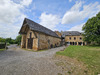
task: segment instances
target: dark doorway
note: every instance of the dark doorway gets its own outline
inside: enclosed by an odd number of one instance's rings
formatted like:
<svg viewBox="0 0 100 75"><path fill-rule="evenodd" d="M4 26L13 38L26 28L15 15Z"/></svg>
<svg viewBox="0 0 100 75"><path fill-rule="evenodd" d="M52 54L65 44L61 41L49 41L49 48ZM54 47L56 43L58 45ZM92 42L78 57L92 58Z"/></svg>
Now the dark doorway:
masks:
<svg viewBox="0 0 100 75"><path fill-rule="evenodd" d="M33 43L33 38L28 38L28 46L27 44L28 49L32 49Z"/></svg>
<svg viewBox="0 0 100 75"><path fill-rule="evenodd" d="M75 42L75 45L77 45L77 42Z"/></svg>
<svg viewBox="0 0 100 75"><path fill-rule="evenodd" d="M73 44L74 46L74 41Z"/></svg>
<svg viewBox="0 0 100 75"><path fill-rule="evenodd" d="M70 42L70 45L74 44L72 43L74 42Z"/></svg>
<svg viewBox="0 0 100 75"><path fill-rule="evenodd" d="M82 45L82 42L78 42L78 45Z"/></svg>
<svg viewBox="0 0 100 75"><path fill-rule="evenodd" d="M53 45L51 43L51 48L53 48Z"/></svg>
<svg viewBox="0 0 100 75"><path fill-rule="evenodd" d="M85 42L83 42L83 45L85 45Z"/></svg>

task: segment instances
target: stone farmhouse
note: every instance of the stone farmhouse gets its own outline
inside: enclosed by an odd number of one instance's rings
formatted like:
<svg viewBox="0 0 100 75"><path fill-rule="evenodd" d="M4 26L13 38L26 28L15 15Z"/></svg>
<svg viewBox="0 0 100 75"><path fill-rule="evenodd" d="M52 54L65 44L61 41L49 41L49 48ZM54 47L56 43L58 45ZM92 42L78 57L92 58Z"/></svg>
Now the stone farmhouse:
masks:
<svg viewBox="0 0 100 75"><path fill-rule="evenodd" d="M32 49L36 51L37 50L46 49L54 47L60 46L61 42L61 39L56 33L49 29L45 27L44 27L41 25L37 23L36 23L33 21L26 18L25 18L22 26L19 32L20 35L21 33L22 37L21 44L21 48L30 49Z"/></svg>
<svg viewBox="0 0 100 75"><path fill-rule="evenodd" d="M81 33L77 31L63 31L65 32L61 32L61 33L64 38L66 46L67 45L86 45L87 43L83 41L83 37Z"/></svg>
<svg viewBox="0 0 100 75"><path fill-rule="evenodd" d="M63 45L86 45L87 43L83 41L83 37L80 32L76 31L66 31L62 32L64 31L58 32L60 31L55 31L55 32L35 22L29 19L25 18L23 22L23 24L19 32L19 34L23 35L22 36L21 43L21 48L30 49L36 50L34 51L41 50L50 48L57 47Z"/></svg>

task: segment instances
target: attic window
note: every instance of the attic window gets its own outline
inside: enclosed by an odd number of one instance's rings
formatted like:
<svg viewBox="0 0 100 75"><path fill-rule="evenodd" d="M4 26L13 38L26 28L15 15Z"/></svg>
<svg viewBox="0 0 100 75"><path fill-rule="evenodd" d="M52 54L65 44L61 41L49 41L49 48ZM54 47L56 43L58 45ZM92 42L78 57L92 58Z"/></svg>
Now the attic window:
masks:
<svg viewBox="0 0 100 75"><path fill-rule="evenodd" d="M76 37L74 37L74 40L76 40Z"/></svg>
<svg viewBox="0 0 100 75"><path fill-rule="evenodd" d="M50 44L50 40L48 40L49 45Z"/></svg>
<svg viewBox="0 0 100 75"><path fill-rule="evenodd" d="M71 37L68 38L71 40Z"/></svg>
<svg viewBox="0 0 100 75"><path fill-rule="evenodd" d="M80 37L80 40L82 40L82 37Z"/></svg>

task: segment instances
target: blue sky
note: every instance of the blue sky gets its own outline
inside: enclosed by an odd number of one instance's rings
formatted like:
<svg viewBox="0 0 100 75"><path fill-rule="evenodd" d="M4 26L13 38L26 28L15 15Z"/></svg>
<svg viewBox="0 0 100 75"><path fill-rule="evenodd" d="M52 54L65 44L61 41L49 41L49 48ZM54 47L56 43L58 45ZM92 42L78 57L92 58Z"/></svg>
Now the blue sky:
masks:
<svg viewBox="0 0 100 75"><path fill-rule="evenodd" d="M88 19L96 15L100 10L100 0L2 0L2 1L0 0L0 37L4 37L5 38L10 37L15 38L17 36L20 29L22 25L22 23L25 17L26 17L46 27L54 31L54 30L63 31L82 31L82 27L86 22Z"/></svg>

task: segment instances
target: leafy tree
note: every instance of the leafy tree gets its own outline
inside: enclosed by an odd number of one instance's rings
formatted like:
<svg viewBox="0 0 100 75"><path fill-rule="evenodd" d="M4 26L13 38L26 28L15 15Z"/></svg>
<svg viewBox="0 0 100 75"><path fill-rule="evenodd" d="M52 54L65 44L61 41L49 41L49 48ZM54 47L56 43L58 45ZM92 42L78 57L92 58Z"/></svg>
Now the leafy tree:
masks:
<svg viewBox="0 0 100 75"><path fill-rule="evenodd" d="M0 42L5 42L5 39L1 37L0 38Z"/></svg>
<svg viewBox="0 0 100 75"><path fill-rule="evenodd" d="M82 29L84 32L83 37L84 35L84 41L91 42L89 43L99 44L100 46L100 12L95 16L97 17L93 17L89 19L88 20L85 24Z"/></svg>
<svg viewBox="0 0 100 75"><path fill-rule="evenodd" d="M18 35L15 40L16 44L20 45L21 44L21 40L22 36L20 35Z"/></svg>
<svg viewBox="0 0 100 75"><path fill-rule="evenodd" d="M6 38L6 42L11 44L15 44L15 40L11 38Z"/></svg>

